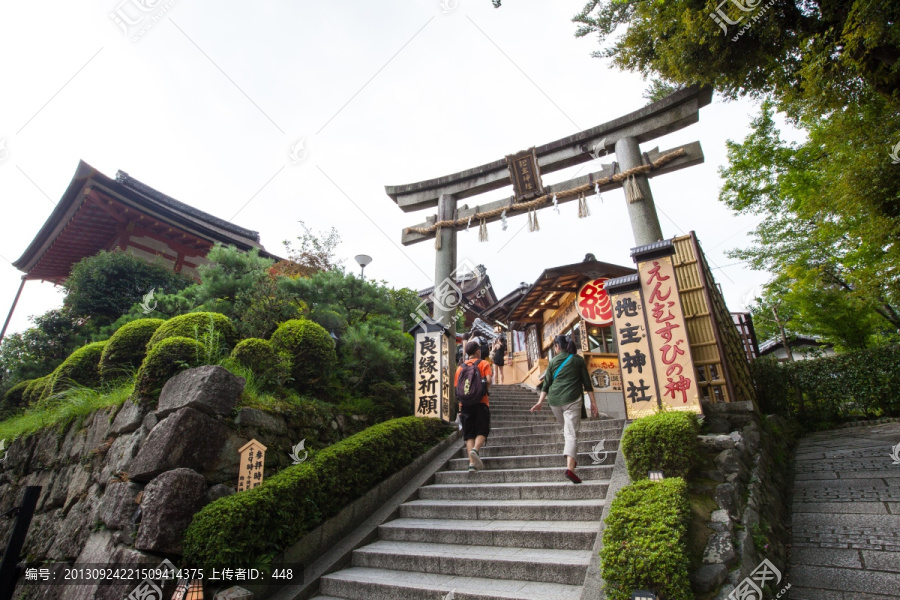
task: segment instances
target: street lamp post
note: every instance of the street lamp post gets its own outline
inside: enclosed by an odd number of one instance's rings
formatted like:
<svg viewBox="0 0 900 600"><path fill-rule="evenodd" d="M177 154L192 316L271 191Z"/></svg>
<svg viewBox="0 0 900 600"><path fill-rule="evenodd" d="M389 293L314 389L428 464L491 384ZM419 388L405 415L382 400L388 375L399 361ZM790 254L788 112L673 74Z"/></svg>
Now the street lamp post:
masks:
<svg viewBox="0 0 900 600"><path fill-rule="evenodd" d="M364 279L364 270L367 265L371 263L373 259L367 255L361 254L355 256L355 260L361 267L361 278Z"/></svg>

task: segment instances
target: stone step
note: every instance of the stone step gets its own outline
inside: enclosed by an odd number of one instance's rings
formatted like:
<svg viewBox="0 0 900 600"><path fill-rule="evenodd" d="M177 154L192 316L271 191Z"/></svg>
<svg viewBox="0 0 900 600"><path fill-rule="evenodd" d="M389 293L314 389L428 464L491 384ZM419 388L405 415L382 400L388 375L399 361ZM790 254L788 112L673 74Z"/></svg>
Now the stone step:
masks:
<svg viewBox="0 0 900 600"><path fill-rule="evenodd" d="M458 520L448 519L417 519L399 518L381 525L378 531L379 538L383 540L417 542L425 542L470 545L581 550L591 550L599 528L599 522L595 521L471 520L462 523Z"/></svg>
<svg viewBox="0 0 900 600"><path fill-rule="evenodd" d="M383 569L353 567L324 576L321 581L320 593L348 600L439 600L453 591L455 600L579 600L582 586L475 577L463 577L433 573L426 576L420 573Z"/></svg>
<svg viewBox="0 0 900 600"><path fill-rule="evenodd" d="M515 483L554 482L567 481L564 477L564 464L560 459L558 468L532 468L501 470L485 470L472 472L459 470L443 471L436 474L435 483L440 485L453 484ZM609 466L587 466L576 469L578 476L583 480L608 480L611 476L613 468L611 462Z"/></svg>
<svg viewBox="0 0 900 600"><path fill-rule="evenodd" d="M591 550L529 549L495 546L464 546L453 544L391 541L380 540L352 552L352 566L410 571L421 573L473 577L498 578L573 585L582 584L592 554Z"/></svg>
<svg viewBox="0 0 900 600"><path fill-rule="evenodd" d="M558 434L551 442L539 443L532 442L530 438L525 443L513 445L492 445L488 444L479 451L480 457L503 457L552 454L557 455L562 453L564 444L563 434ZM602 457L604 451L614 454L619 448L619 439L603 439L604 443L598 447L600 439L580 440L577 445L578 453L590 453L597 447L598 453L598 457ZM467 451L465 447L459 450L457 458L467 458ZM606 464L605 461L599 464ZM489 436L488 441L492 441Z"/></svg>
<svg viewBox="0 0 900 600"><path fill-rule="evenodd" d="M561 427L557 427L555 433L539 434L526 434L511 436L505 436L496 431L489 436L483 448L494 447L507 447L511 446L526 447L548 444L564 444L564 436ZM621 437L621 430L613 429L611 430L599 430L595 431L581 430L578 435L579 442L592 442L591 447L602 439L606 441L607 448L615 440L616 444ZM530 454L535 452L525 452Z"/></svg>
<svg viewBox="0 0 900 600"><path fill-rule="evenodd" d="M577 500L413 500L400 506L400 518L419 519L484 520L568 521L592 520L599 523L605 501L600 498Z"/></svg>
<svg viewBox="0 0 900 600"><path fill-rule="evenodd" d="M491 439L515 437L525 435L554 434L562 434L561 425L554 423L497 427L492 427ZM581 420L579 432L602 432L612 437L621 437L621 433L625 420L617 419L598 419L596 420Z"/></svg>
<svg viewBox="0 0 900 600"><path fill-rule="evenodd" d="M557 454L543 455L528 455L495 457L481 456L485 471L511 469L556 468L564 468L566 463L561 453L563 448L560 446ZM468 458L458 458L449 460L447 469L451 471L467 471L469 463ZM591 466L596 466L591 456L587 453L578 453L576 460L578 465L586 467ZM613 465L616 456L616 452L608 452L604 461L597 464L604 465ZM597 458L603 458L601 453Z"/></svg>
<svg viewBox="0 0 900 600"><path fill-rule="evenodd" d="M463 500L493 500L538 499L547 500L604 499L608 486L608 480L588 480L578 486L564 479L557 482L469 484L460 485L454 484L441 485L435 484L424 486L418 490L418 499Z"/></svg>

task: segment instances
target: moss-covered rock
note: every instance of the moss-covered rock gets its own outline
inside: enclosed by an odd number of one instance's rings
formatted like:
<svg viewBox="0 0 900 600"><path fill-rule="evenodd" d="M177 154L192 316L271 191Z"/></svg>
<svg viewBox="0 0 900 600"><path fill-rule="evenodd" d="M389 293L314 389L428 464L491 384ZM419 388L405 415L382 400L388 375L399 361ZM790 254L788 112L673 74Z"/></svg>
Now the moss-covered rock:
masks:
<svg viewBox="0 0 900 600"><path fill-rule="evenodd" d="M682 411L667 411L638 419L625 430L621 444L630 478L634 481L647 478L649 470L662 470L665 477L685 477L697 463L697 436L699 432L699 424L695 414Z"/></svg>
<svg viewBox="0 0 900 600"><path fill-rule="evenodd" d="M238 341L238 334L233 324L229 318L221 313L209 312L197 312L177 316L168 320L157 329L148 343L147 347L148 351L152 349L163 340L175 337L187 337L201 342L208 346L216 344L228 350L232 349Z"/></svg>
<svg viewBox="0 0 900 600"><path fill-rule="evenodd" d="M148 352L136 376L135 396L156 400L165 383L173 376L187 369L202 365L207 349L199 342L191 338L178 336L167 338L154 345Z"/></svg>
<svg viewBox="0 0 900 600"><path fill-rule="evenodd" d="M51 380L41 393L41 400L75 386L82 386L92 388L98 387L101 382L99 364L107 341L88 344L76 350L57 367L51 375Z"/></svg>
<svg viewBox="0 0 900 600"><path fill-rule="evenodd" d="M281 324L271 337L272 344L276 351L285 353L291 357L294 386L303 391L323 385L330 376L337 362L334 342L327 331L319 325L307 319L288 320Z"/></svg>
<svg viewBox="0 0 900 600"><path fill-rule="evenodd" d="M138 369L146 356L148 343L158 328L166 322L162 319L139 319L124 325L118 329L108 341L102 355L99 367L102 380L107 381L129 375L131 371Z"/></svg>
<svg viewBox="0 0 900 600"><path fill-rule="evenodd" d="M28 386L33 380L26 380L18 383L10 388L4 395L0 404L0 419L7 418L25 406L26 406L25 393Z"/></svg>
<svg viewBox="0 0 900 600"><path fill-rule="evenodd" d="M276 387L284 384L290 378L292 363L291 358L285 354L277 352L270 341L257 338L248 338L238 343L231 355L234 360L243 366L251 370L265 387Z"/></svg>

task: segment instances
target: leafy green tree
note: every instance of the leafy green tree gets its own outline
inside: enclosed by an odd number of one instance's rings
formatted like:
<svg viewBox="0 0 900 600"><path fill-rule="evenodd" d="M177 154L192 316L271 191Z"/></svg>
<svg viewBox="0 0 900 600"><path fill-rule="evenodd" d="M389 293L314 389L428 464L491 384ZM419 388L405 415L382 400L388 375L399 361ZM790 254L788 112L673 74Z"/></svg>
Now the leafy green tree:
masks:
<svg viewBox="0 0 900 600"><path fill-rule="evenodd" d="M335 255L335 249L341 243L341 238L337 230L332 227L329 231L316 233L306 226L303 221L299 221L303 232L297 239L299 246L294 246L293 242L285 239L284 244L293 268L287 268L287 274L307 276L319 271L328 271L339 267L341 262Z"/></svg>
<svg viewBox="0 0 900 600"><path fill-rule="evenodd" d="M102 251L97 254L83 259L74 265L64 284L66 295L64 302L73 315L91 318L98 327L112 323L137 303L141 302L151 291L174 293L187 287L192 283L190 279L174 272L160 264L152 264L127 252L117 251Z"/></svg>
<svg viewBox="0 0 900 600"><path fill-rule="evenodd" d="M845 348L863 348L873 334L900 329L900 244L900 219L893 215L892 202L884 202L885 197L900 197L900 176L884 172L877 166L877 148L866 144L852 147L834 134L850 111L832 115L811 129L808 142L788 144L782 140L774 122L772 104L764 102L760 115L752 123L752 133L741 143L727 142L729 165L719 171L725 181L719 198L735 211L766 217L753 232L754 243L747 248L730 252L731 256L748 261L751 267L775 274L766 294L768 304L777 301L790 308L789 328L798 333L823 335ZM870 174L865 185L848 185L844 169L848 164ZM874 137L879 134L856 122L854 128Z"/></svg>

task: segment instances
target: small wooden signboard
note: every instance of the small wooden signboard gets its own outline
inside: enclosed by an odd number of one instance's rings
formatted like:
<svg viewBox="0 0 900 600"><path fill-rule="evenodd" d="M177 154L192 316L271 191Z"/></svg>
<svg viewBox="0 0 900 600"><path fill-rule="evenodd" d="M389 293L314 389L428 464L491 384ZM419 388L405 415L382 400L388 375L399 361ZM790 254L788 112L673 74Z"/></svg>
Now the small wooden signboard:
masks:
<svg viewBox="0 0 900 600"><path fill-rule="evenodd" d="M252 489L257 487L262 483L264 476L264 466L266 447L258 441L253 439L239 449L240 459L240 466L237 492Z"/></svg>
<svg viewBox="0 0 900 600"><path fill-rule="evenodd" d="M511 181L514 189L516 202L528 200L544 194L539 165L534 147L529 149L506 157Z"/></svg>

